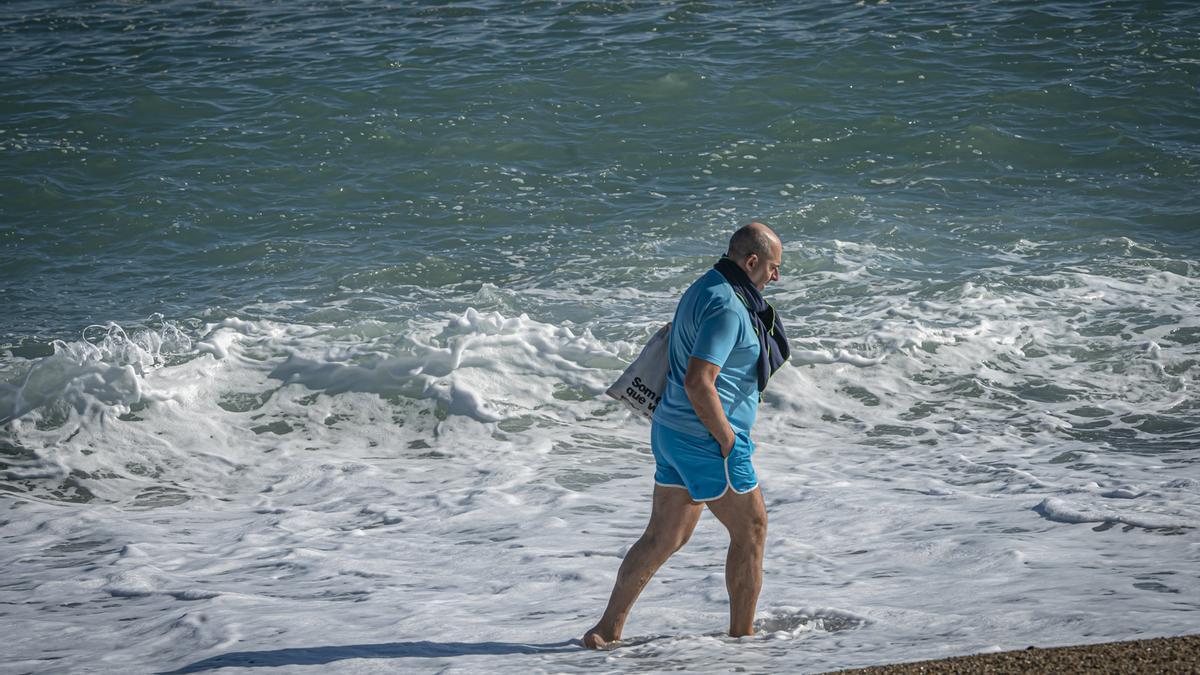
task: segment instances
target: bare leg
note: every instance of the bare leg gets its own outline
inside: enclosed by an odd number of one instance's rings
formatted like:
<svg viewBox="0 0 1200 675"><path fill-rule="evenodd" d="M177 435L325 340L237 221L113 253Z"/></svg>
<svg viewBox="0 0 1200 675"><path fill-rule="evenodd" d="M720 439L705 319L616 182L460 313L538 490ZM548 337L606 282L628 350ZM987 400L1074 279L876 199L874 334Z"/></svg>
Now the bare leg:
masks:
<svg viewBox="0 0 1200 675"><path fill-rule="evenodd" d="M767 516L760 488L756 488L750 492L741 495L729 490L722 498L708 503L709 508L730 533L730 545L727 556L725 577L730 600L730 621L729 634L734 637L753 634L753 621L758 597L761 589L763 558L767 527Z"/></svg>
<svg viewBox="0 0 1200 675"><path fill-rule="evenodd" d="M582 641L585 647L601 649L620 639L624 624L633 605L642 590L661 565L691 537L704 506L692 500L685 489L655 485L651 517L644 533L628 552L621 565L606 610L598 623L584 635Z"/></svg>

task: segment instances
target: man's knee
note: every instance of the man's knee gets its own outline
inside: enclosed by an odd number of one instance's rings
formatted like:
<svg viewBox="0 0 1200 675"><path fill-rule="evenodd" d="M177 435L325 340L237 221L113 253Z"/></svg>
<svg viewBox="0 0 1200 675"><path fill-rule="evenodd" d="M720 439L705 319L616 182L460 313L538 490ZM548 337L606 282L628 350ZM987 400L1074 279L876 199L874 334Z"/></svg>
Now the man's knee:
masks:
<svg viewBox="0 0 1200 675"><path fill-rule="evenodd" d="M691 532L671 531L647 531L643 536L643 538L651 549L667 555L673 554L684 546L688 542Z"/></svg>
<svg viewBox="0 0 1200 675"><path fill-rule="evenodd" d="M675 539L673 552L677 551L683 547L690 539L691 535L691 532L682 532L677 535Z"/></svg>
<svg viewBox="0 0 1200 675"><path fill-rule="evenodd" d="M729 528L731 539L738 544L755 548L762 548L765 544L767 532L767 514L761 505L757 508L752 508L742 514L734 526Z"/></svg>
<svg viewBox="0 0 1200 675"><path fill-rule="evenodd" d="M762 512L759 516L754 519L752 525L752 529L757 542L761 543L765 542L768 528L768 522L766 513Z"/></svg>

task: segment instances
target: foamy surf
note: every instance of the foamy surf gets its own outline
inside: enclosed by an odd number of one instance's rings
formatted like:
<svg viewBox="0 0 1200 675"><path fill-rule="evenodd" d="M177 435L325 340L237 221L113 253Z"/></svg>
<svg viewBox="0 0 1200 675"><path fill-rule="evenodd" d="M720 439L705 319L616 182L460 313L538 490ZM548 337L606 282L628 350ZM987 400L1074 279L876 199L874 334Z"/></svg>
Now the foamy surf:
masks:
<svg viewBox="0 0 1200 675"><path fill-rule="evenodd" d="M722 532L710 518L647 591L627 629L627 646L598 658L568 645L601 606L621 556L644 523L651 470L644 423L601 394L641 345L523 317L476 311L396 324L301 324L255 318L89 330L80 341L55 343L53 355L5 361L4 483L11 514L3 525L9 597L25 599L8 617L29 616L13 647L34 673L95 659L104 670L132 661L197 672L207 667L331 663L351 672L383 659L395 666L559 670L675 664L815 669L873 662L921 649L931 634L956 645L992 646L1001 631L1015 641L1058 640L1085 630L1105 635L1114 597L1135 620L1171 631L1169 607L1193 591L1176 579L1186 568L1200 508L1188 477L1169 470L1180 431L1167 422L1190 383L1189 347L1167 340L1177 324L1140 330L1163 346L1152 354L1119 335L1088 337L1103 360L1078 361L1080 328L1053 313L1028 313L1057 290L1005 295L966 285L948 292L956 302L888 300L855 311L860 334L818 339L774 379L755 439L771 525L758 639L745 644L719 637L725 617ZM1098 448L1088 435L1096 422L1133 430L1128 451ZM1091 565L1098 539L1122 552L1103 570ZM1120 284L1092 280L1099 310ZM1011 608L984 620L965 613L980 605ZM1054 367L1057 385L1044 384L1043 360ZM1157 409L1155 426L1129 416ZM854 647L834 636L854 630Z"/></svg>

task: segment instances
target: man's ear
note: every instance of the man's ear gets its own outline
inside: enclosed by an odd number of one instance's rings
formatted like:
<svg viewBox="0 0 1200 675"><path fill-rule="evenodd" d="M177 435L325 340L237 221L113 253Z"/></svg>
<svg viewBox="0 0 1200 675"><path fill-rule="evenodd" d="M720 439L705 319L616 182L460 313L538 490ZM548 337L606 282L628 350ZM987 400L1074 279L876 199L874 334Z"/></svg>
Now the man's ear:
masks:
<svg viewBox="0 0 1200 675"><path fill-rule="evenodd" d="M751 253L745 258L747 268L753 269L759 261L759 258L756 253Z"/></svg>

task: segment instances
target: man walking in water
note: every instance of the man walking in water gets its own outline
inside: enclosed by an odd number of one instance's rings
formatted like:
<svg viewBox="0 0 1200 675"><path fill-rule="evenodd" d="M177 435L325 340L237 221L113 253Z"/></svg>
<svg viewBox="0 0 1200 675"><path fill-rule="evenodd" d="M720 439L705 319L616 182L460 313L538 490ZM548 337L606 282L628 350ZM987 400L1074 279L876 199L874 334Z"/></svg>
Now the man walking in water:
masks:
<svg viewBox="0 0 1200 675"><path fill-rule="evenodd" d="M646 530L624 558L603 617L582 639L584 646L603 650L620 639L625 621L640 592L662 564L688 541L706 504L731 535L724 574L730 601L730 636L752 635L756 604L761 587L767 515L751 459L755 447L749 438L761 393L771 375L788 359L789 350L783 327L761 295L768 283L778 280L782 253L780 238L762 223L749 223L732 234L727 254L684 293L676 310L670 333L668 383L653 418L651 442L656 464L652 511Z"/></svg>

